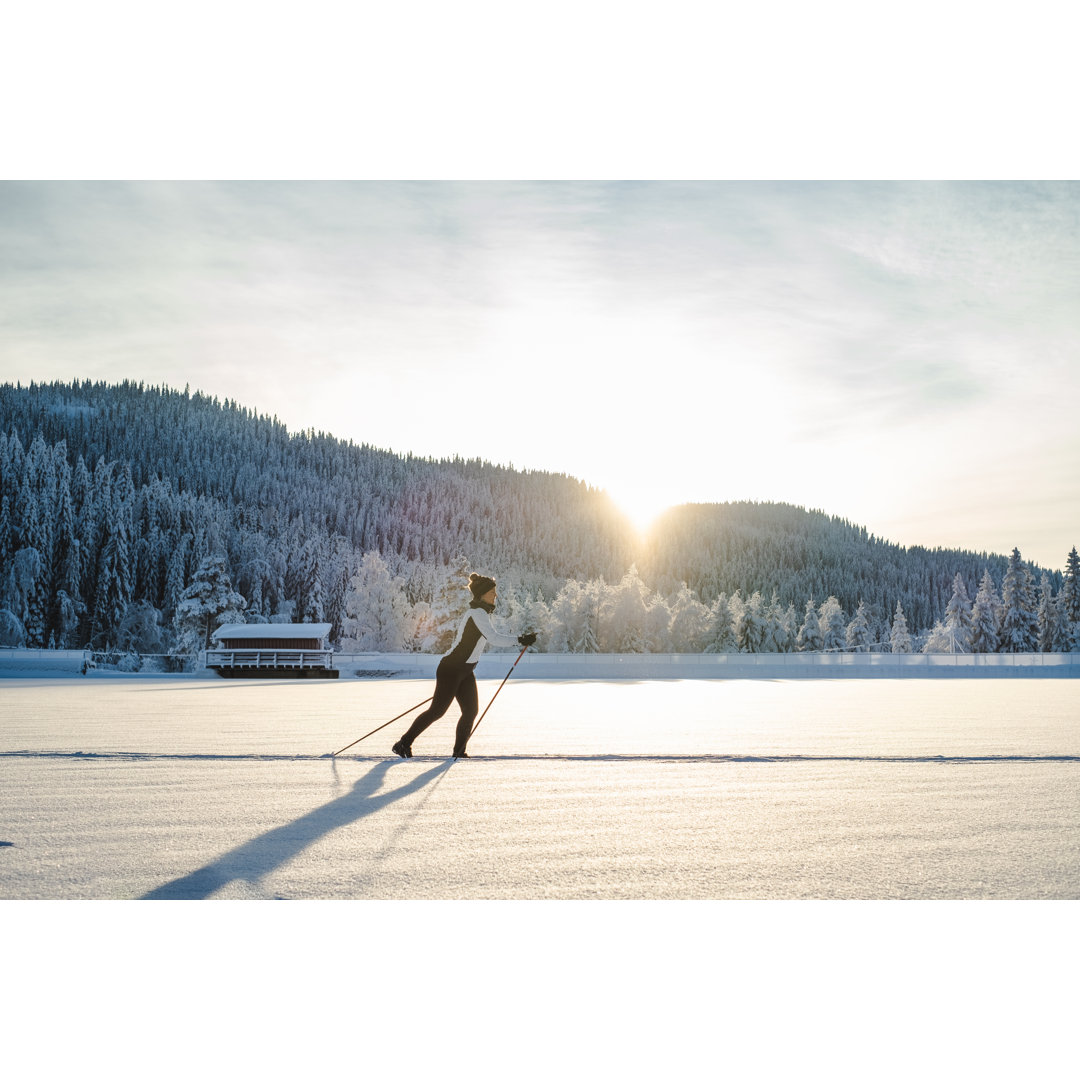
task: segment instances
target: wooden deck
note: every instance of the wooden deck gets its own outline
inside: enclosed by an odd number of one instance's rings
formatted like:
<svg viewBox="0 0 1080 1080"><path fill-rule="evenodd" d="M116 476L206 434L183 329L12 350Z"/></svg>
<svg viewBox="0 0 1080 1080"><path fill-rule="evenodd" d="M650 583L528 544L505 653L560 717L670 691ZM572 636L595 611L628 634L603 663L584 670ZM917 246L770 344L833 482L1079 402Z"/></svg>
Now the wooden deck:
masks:
<svg viewBox="0 0 1080 1080"><path fill-rule="evenodd" d="M332 650L286 649L261 649L220 649L208 650L206 654L206 667L225 677L310 677L337 678L340 672L332 666Z"/></svg>

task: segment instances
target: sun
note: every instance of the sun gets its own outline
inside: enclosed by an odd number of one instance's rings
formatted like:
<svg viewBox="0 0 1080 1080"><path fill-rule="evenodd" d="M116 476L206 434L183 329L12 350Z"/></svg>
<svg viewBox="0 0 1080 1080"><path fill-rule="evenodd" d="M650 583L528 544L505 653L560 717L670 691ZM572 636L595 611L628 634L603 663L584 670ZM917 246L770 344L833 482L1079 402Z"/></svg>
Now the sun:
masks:
<svg viewBox="0 0 1080 1080"><path fill-rule="evenodd" d="M666 492L653 489L645 485L632 485L625 488L608 489L608 494L616 511L628 520L640 539L646 538L658 518L671 507L670 497Z"/></svg>

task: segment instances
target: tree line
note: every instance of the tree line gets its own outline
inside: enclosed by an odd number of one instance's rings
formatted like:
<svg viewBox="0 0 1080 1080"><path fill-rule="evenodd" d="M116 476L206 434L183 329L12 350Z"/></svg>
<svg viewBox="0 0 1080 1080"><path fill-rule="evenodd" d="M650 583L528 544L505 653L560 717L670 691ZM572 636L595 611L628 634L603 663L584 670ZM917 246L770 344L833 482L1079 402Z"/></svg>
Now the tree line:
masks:
<svg viewBox="0 0 1080 1080"><path fill-rule="evenodd" d="M467 597L463 586L470 568L495 574L500 581L501 617L541 632L541 646L551 651L784 651L801 648L820 648L890 646L900 615L914 647L983 648L990 639L985 611L970 642L959 610L967 603L975 620L980 591L994 613L995 648L1074 648L1075 567L1050 573L1001 556L894 546L841 519L791 506L751 503L679 507L665 516L643 544L601 491L564 474L523 472L477 460L414 458L309 432L290 434L281 422L185 389L80 382L0 386L0 644L186 654L205 643L213 621L327 621L340 648L395 641L400 648L437 651Z"/></svg>
<svg viewBox="0 0 1080 1080"><path fill-rule="evenodd" d="M538 632L537 650L546 652L681 653L774 653L836 651L909 653L1080 652L1080 559L1074 546L1068 557L1063 589L1054 595L1049 574L1043 573L1038 584L1016 548L1009 559L1000 591L986 569L974 600L969 599L962 574L956 573L944 617L926 630L913 630L899 600L890 619L879 618L862 599L849 614L832 594L819 603L809 598L801 609L783 604L775 591L768 599L757 591L748 596L722 593L707 605L684 583L670 598L649 589L633 565L618 583L568 581L552 599L511 592L501 614L511 634L532 630ZM407 604L404 587L377 553L366 553L349 586L342 648L347 651L444 651L466 605L467 564L460 562L434 603Z"/></svg>

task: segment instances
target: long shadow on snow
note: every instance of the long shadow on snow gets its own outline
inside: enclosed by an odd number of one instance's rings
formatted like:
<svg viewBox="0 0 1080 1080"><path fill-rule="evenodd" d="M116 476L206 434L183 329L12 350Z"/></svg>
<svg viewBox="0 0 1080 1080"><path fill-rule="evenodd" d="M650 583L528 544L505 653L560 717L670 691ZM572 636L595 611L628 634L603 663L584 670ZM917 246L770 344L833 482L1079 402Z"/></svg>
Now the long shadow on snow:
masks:
<svg viewBox="0 0 1080 1080"><path fill-rule="evenodd" d="M376 765L344 795L283 826L271 830L226 853L215 861L189 874L151 890L140 898L150 900L194 900L203 899L232 881L240 880L253 882L293 858L314 842L331 832L377 812L389 804L416 792L446 772L452 764L452 758L421 774L402 786L380 794L387 772L397 761L383 761Z"/></svg>

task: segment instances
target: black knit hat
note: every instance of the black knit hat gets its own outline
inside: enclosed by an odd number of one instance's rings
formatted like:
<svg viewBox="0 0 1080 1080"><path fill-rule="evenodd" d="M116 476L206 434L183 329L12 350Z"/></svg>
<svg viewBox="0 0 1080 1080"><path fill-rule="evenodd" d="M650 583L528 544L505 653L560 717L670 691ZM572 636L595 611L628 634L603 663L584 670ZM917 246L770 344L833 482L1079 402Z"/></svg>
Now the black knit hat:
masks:
<svg viewBox="0 0 1080 1080"><path fill-rule="evenodd" d="M496 583L492 578L474 573L470 574L469 587L475 599L479 599L496 587Z"/></svg>

